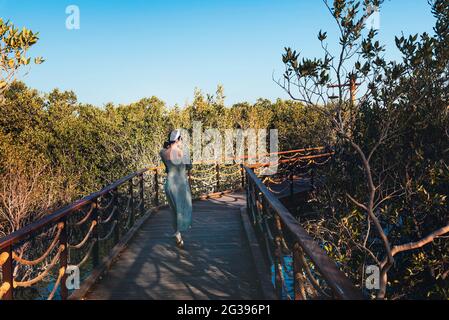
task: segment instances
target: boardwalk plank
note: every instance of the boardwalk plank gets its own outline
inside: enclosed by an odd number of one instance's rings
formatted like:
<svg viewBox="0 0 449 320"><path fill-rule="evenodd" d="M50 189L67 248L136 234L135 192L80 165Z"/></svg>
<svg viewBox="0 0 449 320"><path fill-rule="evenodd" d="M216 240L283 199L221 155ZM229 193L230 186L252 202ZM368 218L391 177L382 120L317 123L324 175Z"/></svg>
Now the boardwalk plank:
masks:
<svg viewBox="0 0 449 320"><path fill-rule="evenodd" d="M186 246L184 250L179 250L170 236L173 232L171 228L171 219L169 210L163 210L147 221L138 232L132 242L105 276L93 288L86 298L94 300L115 299L135 299L139 300L150 299L165 299L170 300L189 299L232 299L241 300L262 298L249 248L240 217L240 208L246 204L242 194L231 194L220 198L194 202L193 227L184 235Z"/></svg>

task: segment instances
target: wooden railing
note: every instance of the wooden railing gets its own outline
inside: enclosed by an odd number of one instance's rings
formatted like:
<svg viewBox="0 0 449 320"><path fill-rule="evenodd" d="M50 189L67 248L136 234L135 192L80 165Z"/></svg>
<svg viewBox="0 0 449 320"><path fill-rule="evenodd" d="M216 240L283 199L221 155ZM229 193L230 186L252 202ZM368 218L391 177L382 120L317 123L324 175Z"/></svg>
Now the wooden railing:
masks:
<svg viewBox="0 0 449 320"><path fill-rule="evenodd" d="M162 182L165 171L159 166L141 170L119 180L99 191L56 211L0 240L0 266L1 270L0 291L0 300L45 298L50 299L58 298L64 300L76 296L79 291L69 291L66 285L68 267L77 267L81 272L82 287L87 289L118 254L120 250L144 220L166 203ZM219 164L212 162L195 163L189 175L193 198L212 197L226 191L240 189L245 185L245 180L251 179L252 190L260 185L255 183L253 175L243 169L240 162L254 162L246 158L231 164ZM294 164L296 158L310 156L311 152L324 152L324 148L312 148L275 153L281 163ZM254 163L255 170L263 169L265 165L258 163Z"/></svg>
<svg viewBox="0 0 449 320"><path fill-rule="evenodd" d="M319 245L300 225L296 218L292 215L263 181L268 180L258 176L254 171L254 167L244 167L246 175L247 210L261 245L265 250L265 256L274 272L275 293L279 299L293 299L297 300L316 299L362 299L362 294L338 268L335 262L330 259ZM297 163L296 168L305 168L308 162L312 166L311 173L315 168L316 162L321 159L322 164L331 154L325 153L318 155L311 155L292 159L287 163ZM289 273L292 275L293 289L293 296L286 279ZM281 169L280 174L291 178L296 173L284 174ZM308 184L312 190L315 184L309 177ZM285 186L293 185L291 180ZM287 171L296 169L291 166ZM289 260L293 262L291 268Z"/></svg>
<svg viewBox="0 0 449 320"><path fill-rule="evenodd" d="M92 269L98 268L103 253L103 245L117 244L123 234L131 228L136 218L145 214L144 175L148 173L156 173L151 169L144 169L119 180L98 192L94 193L31 224L7 236L0 241L0 265L2 269L2 283L0 293L0 298L8 300L19 297L14 296L16 289L34 288L46 280L55 283L47 299L53 299L59 287L60 299L68 299L69 291L65 285L67 277L66 269L69 265L83 268L89 261ZM28 290L22 298L34 297L33 290ZM36 252L45 252L37 258ZM134 194L137 186L138 193ZM52 273L54 269L58 271Z"/></svg>

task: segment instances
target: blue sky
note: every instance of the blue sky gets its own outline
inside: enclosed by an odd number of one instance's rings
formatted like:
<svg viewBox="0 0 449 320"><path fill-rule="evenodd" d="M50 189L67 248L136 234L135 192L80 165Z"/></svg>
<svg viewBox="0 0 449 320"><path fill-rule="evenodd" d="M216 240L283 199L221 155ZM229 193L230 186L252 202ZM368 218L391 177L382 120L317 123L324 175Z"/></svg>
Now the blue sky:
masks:
<svg viewBox="0 0 449 320"><path fill-rule="evenodd" d="M100 106L108 102L129 103L144 97L157 96L171 105L178 104L183 105L192 100L194 88L197 87L208 93L213 93L218 83L224 85L227 105L243 100L253 102L260 97L271 99L288 97L272 80L272 73L281 77L283 69L281 55L285 46L290 46L309 56L318 56L321 52L316 36L320 29L334 31L335 25L321 0L156 0L108 0L57 0L0 0L0 17L11 20L18 26L25 26L40 32L41 40L32 51L32 55L41 55L47 60L43 65L33 66L29 74L23 79L27 84L44 92L57 88L75 91L80 101ZM408 34L426 31L431 32L434 22L427 0L386 0L381 13L380 37L390 50L391 58L398 58L394 45L394 37L402 32ZM78 5L81 12L81 30L67 30L65 26L67 5Z"/></svg>

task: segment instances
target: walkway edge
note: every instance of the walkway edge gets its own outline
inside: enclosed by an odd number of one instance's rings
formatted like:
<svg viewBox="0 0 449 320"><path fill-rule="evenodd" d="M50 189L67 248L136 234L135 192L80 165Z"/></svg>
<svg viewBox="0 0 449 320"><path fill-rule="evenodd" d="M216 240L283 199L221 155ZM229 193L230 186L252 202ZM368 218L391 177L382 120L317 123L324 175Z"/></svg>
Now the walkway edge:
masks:
<svg viewBox="0 0 449 320"><path fill-rule="evenodd" d="M248 216L246 207L241 207L241 217L245 232L248 242L253 260L259 282L260 287L263 296L265 300L277 300L275 293L274 288L269 275L264 267L265 261L262 251L258 242L251 223Z"/></svg>
<svg viewBox="0 0 449 320"><path fill-rule="evenodd" d="M111 252L108 256L104 257L100 265L95 269L91 273L82 283L81 287L70 295L68 299L71 300L83 300L92 288L96 283L111 267L115 261L118 256L125 250L140 228L146 221L158 211L166 207L167 206L162 206L155 208L151 209L134 224L134 225L114 247Z"/></svg>

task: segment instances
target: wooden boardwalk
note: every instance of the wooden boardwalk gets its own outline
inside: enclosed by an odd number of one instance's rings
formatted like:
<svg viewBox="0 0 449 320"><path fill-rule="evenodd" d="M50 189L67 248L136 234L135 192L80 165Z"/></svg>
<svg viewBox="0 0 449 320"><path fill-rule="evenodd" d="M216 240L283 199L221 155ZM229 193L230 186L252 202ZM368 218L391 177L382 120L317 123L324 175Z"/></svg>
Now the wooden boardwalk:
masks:
<svg viewBox="0 0 449 320"><path fill-rule="evenodd" d="M185 249L179 250L174 243L170 212L166 208L146 221L109 271L92 289L86 298L94 300L118 299L122 300L131 299L142 300L153 299L160 300L197 299L202 300L215 299L233 299L238 300L263 299L254 264L240 216L240 209L246 205L245 195L236 193L219 198L194 202L193 211L193 227L185 236Z"/></svg>

